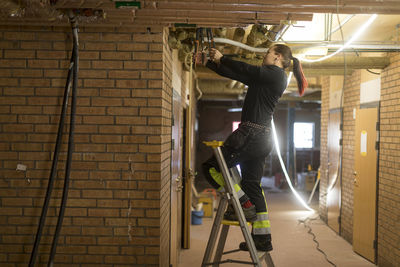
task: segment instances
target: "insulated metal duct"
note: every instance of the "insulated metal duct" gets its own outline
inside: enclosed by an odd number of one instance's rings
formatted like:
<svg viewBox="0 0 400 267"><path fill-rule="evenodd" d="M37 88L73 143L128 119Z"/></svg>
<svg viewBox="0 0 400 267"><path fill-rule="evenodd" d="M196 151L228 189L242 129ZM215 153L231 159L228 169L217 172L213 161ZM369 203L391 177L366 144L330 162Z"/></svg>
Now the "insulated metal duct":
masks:
<svg viewBox="0 0 400 267"><path fill-rule="evenodd" d="M25 23L30 23L39 21L43 23L68 23L68 13L72 10L78 22L87 24L97 22L102 22L105 20L106 14L103 9L85 8L57 8L56 1L54 0L20 0L16 1L10 0L0 0L0 20Z"/></svg>

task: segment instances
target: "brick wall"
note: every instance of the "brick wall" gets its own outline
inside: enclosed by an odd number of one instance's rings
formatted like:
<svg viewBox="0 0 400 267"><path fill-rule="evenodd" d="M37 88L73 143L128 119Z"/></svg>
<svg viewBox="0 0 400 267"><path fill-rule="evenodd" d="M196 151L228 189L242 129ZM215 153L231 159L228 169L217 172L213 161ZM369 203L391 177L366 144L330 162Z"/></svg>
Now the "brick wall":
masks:
<svg viewBox="0 0 400 267"><path fill-rule="evenodd" d="M400 127L400 53L390 54L391 64L381 72L381 101L380 120L381 124L380 139L379 170L379 194L378 217L378 262L379 266L388 267L398 266L400 262L400 181L400 145L400 137L399 133Z"/></svg>
<svg viewBox="0 0 400 267"><path fill-rule="evenodd" d="M381 80L381 101L380 120L381 124L380 135L379 174L378 211L378 266L396 267L400 261L400 225L399 221L400 211L399 205L400 201L400 162L399 145L400 141L398 132L400 128L400 54L390 54L391 64L382 71ZM344 95L343 147L342 182L341 236L352 244L353 224L353 176L352 171L354 167L354 141L355 121L353 117L353 108L359 107L360 99L361 71L354 71L352 75L347 77ZM324 77L322 83L321 126L321 169L320 216L326 221L326 201L324 197L328 185L326 176L327 164L327 132L329 113L329 78Z"/></svg>
<svg viewBox="0 0 400 267"><path fill-rule="evenodd" d="M329 111L329 107L330 87L329 89L330 81L330 76L322 77L321 84L321 128L320 141L321 139L320 148L320 186L319 195L320 193L319 202L319 212L321 219L327 222L327 194L328 182L328 133Z"/></svg>
<svg viewBox="0 0 400 267"><path fill-rule="evenodd" d="M162 125L160 145L161 145L161 168L160 213L161 211L160 226L161 235L160 244L160 248L161 252L159 266L169 266L170 219L170 182L171 172L170 168L171 164L171 134L172 103L173 96L172 89L172 51L168 46L168 29L164 29L163 42L161 50L163 51L163 67L162 86L163 90L161 102L162 109L161 124Z"/></svg>
<svg viewBox="0 0 400 267"><path fill-rule="evenodd" d="M169 50L166 46L166 32L162 29L137 29L88 27L80 29L80 66L75 141L69 198L56 258L57 266L158 266L160 262L167 263L169 255L167 247L169 240L169 173L171 108L170 63ZM2 26L0 33L0 203L0 266L26 266L30 255L49 175L71 47L71 35L69 27L32 27ZM65 142L60 157L58 176L55 186L37 262L46 262L56 219L63 183L66 148ZM17 164L27 165L27 172L16 171Z"/></svg>
<svg viewBox="0 0 400 267"><path fill-rule="evenodd" d="M354 184L353 182L354 178L353 174L354 166L355 132L355 121L353 118L353 109L359 107L360 103L360 94L361 72L360 70L356 70L350 75L346 76L346 85L344 91L343 120L343 133L342 131L343 141L342 178L341 205L341 236L352 244L353 234L353 204Z"/></svg>

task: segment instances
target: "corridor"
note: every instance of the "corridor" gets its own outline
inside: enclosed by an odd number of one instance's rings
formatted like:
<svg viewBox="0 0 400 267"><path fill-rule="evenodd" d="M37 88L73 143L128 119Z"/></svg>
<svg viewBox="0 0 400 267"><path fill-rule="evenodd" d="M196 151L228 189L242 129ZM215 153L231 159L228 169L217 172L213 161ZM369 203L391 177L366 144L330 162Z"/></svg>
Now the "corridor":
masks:
<svg viewBox="0 0 400 267"><path fill-rule="evenodd" d="M323 254L316 249L316 244L313 240L312 235L308 233L308 228L298 221L309 218L306 223L311 227L312 231L316 236L320 249L324 251L331 262L339 267L366 267L375 265L353 252L351 244L340 237L323 222L318 217L317 213L310 212L302 208L297 202L293 194L289 191L283 191L273 187L273 178L265 179L264 177L263 182L269 209L272 228L272 237L274 249L271 253L274 263L276 267L318 267L333 266L325 258ZM196 266L200 266L202 261L206 245L212 225L212 220L209 218L203 218L203 225L191 225L191 245L189 250L182 250L180 258L179 267ZM229 250L236 249L239 243L244 241L239 227L231 227L224 251ZM248 252L237 252L239 253L230 254L223 256L223 259L237 259L249 261L250 259ZM228 263L221 266L248 266L246 265ZM317 202L313 203L312 208L317 209ZM316 200L318 196L314 196L313 200ZM308 198L308 194L303 196Z"/></svg>

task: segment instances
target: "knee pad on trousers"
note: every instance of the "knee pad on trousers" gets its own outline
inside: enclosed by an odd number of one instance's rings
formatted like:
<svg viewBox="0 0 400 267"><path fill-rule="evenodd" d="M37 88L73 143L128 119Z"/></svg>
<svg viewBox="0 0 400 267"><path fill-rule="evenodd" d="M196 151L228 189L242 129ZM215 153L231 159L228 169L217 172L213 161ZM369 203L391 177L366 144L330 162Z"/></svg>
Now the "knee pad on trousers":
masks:
<svg viewBox="0 0 400 267"><path fill-rule="evenodd" d="M220 186L213 178L210 173L210 169L215 167L207 162L206 162L202 164L202 166L203 172L205 177L208 182L213 188L218 189L220 188Z"/></svg>

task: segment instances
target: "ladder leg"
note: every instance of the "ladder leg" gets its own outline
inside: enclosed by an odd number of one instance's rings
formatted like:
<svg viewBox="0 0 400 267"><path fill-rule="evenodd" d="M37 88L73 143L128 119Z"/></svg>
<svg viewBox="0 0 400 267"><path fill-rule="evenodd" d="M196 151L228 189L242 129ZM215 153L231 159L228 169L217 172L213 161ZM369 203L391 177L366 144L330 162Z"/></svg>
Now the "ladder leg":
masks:
<svg viewBox="0 0 400 267"><path fill-rule="evenodd" d="M205 253L203 258L202 267L207 266L206 264L210 262L214 248L215 244L216 244L219 231L220 227L221 227L221 223L225 209L226 209L228 200L224 195L220 200L220 201L216 215L213 224L209 239L207 245Z"/></svg>
<svg viewBox="0 0 400 267"><path fill-rule="evenodd" d="M249 249L249 252L252 260L255 264L255 266L257 266L261 267L261 265L257 252L253 239L251 236L251 233L246 221L243 211L240 205L240 203L237 197L233 197L232 202L239 221L240 227L246 243Z"/></svg>
<svg viewBox="0 0 400 267"><path fill-rule="evenodd" d="M220 147L216 147L218 148L214 148L214 152L221 170L225 181L225 187L229 194L229 196L232 196L231 202L234 208L239 221L240 227L248 247L250 255L255 265L261 267L261 264L257 252L256 248L249 229L242 209L236 192L234 188L234 184L233 184L231 176Z"/></svg>
<svg viewBox="0 0 400 267"><path fill-rule="evenodd" d="M225 210L229 200L233 207L237 216L241 230L249 251L252 262L230 261L235 262L249 264L259 267L262 267L261 262L265 256L265 261L268 267L274 267L274 264L269 253L262 253L257 251L243 212L238 196L235 189L233 180L237 183L239 183L241 178L239 173L236 167L228 169L220 147L214 147L214 153L221 171L224 178L226 191L220 201L216 217L215 217L202 264L202 267L212 265L216 267L221 260L229 229L229 225L223 225L220 235L214 258L214 262L210 262L215 244L216 244L219 231Z"/></svg>
<svg viewBox="0 0 400 267"><path fill-rule="evenodd" d="M267 267L274 267L274 264L271 256L270 253L267 252L265 256L265 261L267 265Z"/></svg>
<svg viewBox="0 0 400 267"><path fill-rule="evenodd" d="M223 251L225 246L226 240L229 230L229 225L223 225L222 228L220 235L218 244L213 262L220 262L222 257ZM217 267L220 265L218 264L214 264L213 267Z"/></svg>

